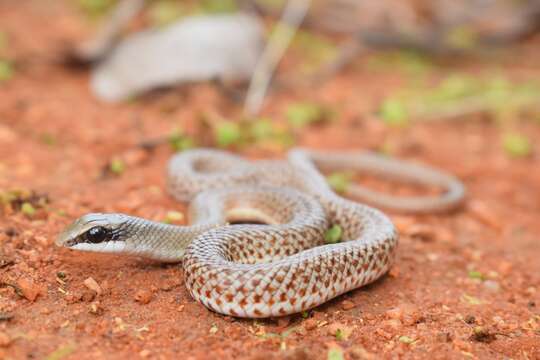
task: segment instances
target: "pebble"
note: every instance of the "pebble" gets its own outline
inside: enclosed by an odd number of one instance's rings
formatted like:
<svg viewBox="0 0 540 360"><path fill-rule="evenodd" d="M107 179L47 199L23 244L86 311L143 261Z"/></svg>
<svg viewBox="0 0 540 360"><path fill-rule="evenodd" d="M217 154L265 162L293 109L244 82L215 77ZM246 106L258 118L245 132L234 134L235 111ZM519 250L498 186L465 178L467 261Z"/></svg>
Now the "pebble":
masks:
<svg viewBox="0 0 540 360"><path fill-rule="evenodd" d="M312 358L312 357L309 352L305 347L298 347L293 349L283 352L283 359L290 360L308 360Z"/></svg>
<svg viewBox="0 0 540 360"><path fill-rule="evenodd" d="M2 332L0 332L0 347L6 347L10 345L12 341L12 339L6 333Z"/></svg>
<svg viewBox="0 0 540 360"><path fill-rule="evenodd" d="M370 353L364 348L360 346L353 346L349 351L350 357L354 360L371 360L376 358L374 354Z"/></svg>
<svg viewBox="0 0 540 360"><path fill-rule="evenodd" d="M90 313L94 315L99 315L103 314L104 310L104 308L97 302L95 302L91 304L89 308L89 313Z"/></svg>
<svg viewBox="0 0 540 360"><path fill-rule="evenodd" d="M432 226L424 224L415 224L411 226L406 230L406 235L410 236L411 238L420 240L424 242L430 242L434 241L437 237L436 231Z"/></svg>
<svg viewBox="0 0 540 360"><path fill-rule="evenodd" d="M102 293L102 289L100 285L91 277L88 278L84 280L84 285L89 289L95 291L97 295L101 295Z"/></svg>
<svg viewBox="0 0 540 360"><path fill-rule="evenodd" d="M146 349L143 350L139 352L139 356L142 358L148 358L151 354L150 350Z"/></svg>
<svg viewBox="0 0 540 360"><path fill-rule="evenodd" d="M136 301L142 304L147 304L152 300L153 294L151 291L142 289L137 291L134 297L135 301Z"/></svg>
<svg viewBox="0 0 540 360"><path fill-rule="evenodd" d="M317 326L317 321L314 319L308 319L303 322L305 330L312 330L316 328Z"/></svg>
<svg viewBox="0 0 540 360"><path fill-rule="evenodd" d="M69 293L64 297L65 301L69 304L73 304L80 301L82 297L80 294L75 294Z"/></svg>
<svg viewBox="0 0 540 360"><path fill-rule="evenodd" d="M502 223L503 223L499 217L489 206L482 202L473 200L468 203L468 209L473 216L480 222L498 231L502 231Z"/></svg>
<svg viewBox="0 0 540 360"><path fill-rule="evenodd" d="M289 316L285 316L287 317L281 317L277 319L278 326L282 328L288 327L291 322L292 318Z"/></svg>
<svg viewBox="0 0 540 360"><path fill-rule="evenodd" d="M494 280L487 280L483 282L483 286L488 290L492 291L493 292L497 292L500 290L500 286L498 282Z"/></svg>
<svg viewBox="0 0 540 360"><path fill-rule="evenodd" d="M125 164L129 167L131 167L143 164L144 162L148 161L149 157L149 152L143 149L138 148L136 149L132 149L127 151L121 155L121 157Z"/></svg>
<svg viewBox="0 0 540 360"><path fill-rule="evenodd" d="M399 319L403 324L408 325L414 325L421 318L421 314L419 312L417 307L412 304L405 303L387 311L385 316L389 319Z"/></svg>
<svg viewBox="0 0 540 360"><path fill-rule="evenodd" d="M353 302L349 300L344 300L341 304L342 309L346 311L349 310L350 310L356 307L356 304Z"/></svg>
<svg viewBox="0 0 540 360"><path fill-rule="evenodd" d="M44 315L48 315L52 313L52 310L48 308L42 308L40 311L40 313Z"/></svg>
<svg viewBox="0 0 540 360"><path fill-rule="evenodd" d="M23 296L28 300L32 302L36 299L40 292L40 288L31 280L23 278L22 278L18 280L17 284L21 291Z"/></svg>
<svg viewBox="0 0 540 360"><path fill-rule="evenodd" d="M84 291L82 294L81 299L85 302L91 302L95 299L96 295L96 292L91 290L89 291Z"/></svg>
<svg viewBox="0 0 540 360"><path fill-rule="evenodd" d="M504 261L500 261L499 265L498 266L498 271L502 276L506 276L510 274L512 272L513 268L513 266L511 262L502 260Z"/></svg>
<svg viewBox="0 0 540 360"><path fill-rule="evenodd" d="M388 340L392 339L393 335L380 328L379 328L375 330L375 333L379 336L387 340Z"/></svg>
<svg viewBox="0 0 540 360"><path fill-rule="evenodd" d="M390 319L383 321L381 324L385 330L400 330L402 326L402 323L400 319Z"/></svg>
<svg viewBox="0 0 540 360"><path fill-rule="evenodd" d="M338 336L338 332L342 338L337 340L344 340L348 338L352 332L352 328L348 326L338 322L334 322L334 323L329 324L327 328L328 335L333 336Z"/></svg>

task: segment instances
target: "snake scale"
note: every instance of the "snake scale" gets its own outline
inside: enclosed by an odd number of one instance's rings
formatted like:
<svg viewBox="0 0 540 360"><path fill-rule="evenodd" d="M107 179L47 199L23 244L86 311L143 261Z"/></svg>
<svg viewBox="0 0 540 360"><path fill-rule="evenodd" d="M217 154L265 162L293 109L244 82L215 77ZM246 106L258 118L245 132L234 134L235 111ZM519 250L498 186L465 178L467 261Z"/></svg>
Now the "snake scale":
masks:
<svg viewBox="0 0 540 360"><path fill-rule="evenodd" d="M122 214L87 214L78 219L58 236L56 244L76 250L117 253L140 256L168 262L183 261L185 283L192 297L213 311L238 317L260 318L287 315L313 308L341 294L375 281L388 271L394 260L398 237L395 227L388 217L380 211L337 195L326 182L323 172L347 169L405 181L438 186L446 190L443 194L430 197L397 197L376 192L358 185L350 185L345 195L374 205L399 211L422 212L445 211L459 204L464 196L464 186L455 178L424 166L408 164L369 152L353 153L330 153L297 148L290 151L286 160L262 160L251 162L224 151L208 149L194 149L177 154L170 161L168 169L168 186L170 194L179 200L190 202L189 212L190 226L178 226L161 223ZM342 242L325 244L325 231L336 224L342 231Z"/></svg>

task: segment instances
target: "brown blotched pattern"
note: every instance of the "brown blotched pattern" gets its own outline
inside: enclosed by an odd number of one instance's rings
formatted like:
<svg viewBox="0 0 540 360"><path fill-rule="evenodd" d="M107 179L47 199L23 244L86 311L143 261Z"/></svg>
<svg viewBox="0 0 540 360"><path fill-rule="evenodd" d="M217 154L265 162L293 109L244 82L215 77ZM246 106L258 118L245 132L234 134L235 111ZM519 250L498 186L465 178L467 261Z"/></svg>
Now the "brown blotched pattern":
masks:
<svg viewBox="0 0 540 360"><path fill-rule="evenodd" d="M173 158L170 168L169 185L172 193L184 199L192 197L194 189L246 187L244 193L230 207L241 207L243 202L250 202L264 212L274 214L277 225L241 225L218 228L197 236L185 251L184 266L186 285L194 298L216 312L239 317L261 317L280 316L300 312L317 306L341 294L374 281L388 271L393 261L397 240L397 234L392 223L384 214L372 208L343 199L332 192L306 152L298 149L290 153L289 162L259 162L252 165L232 155L210 150L196 150ZM332 224L339 224L343 230L344 241L337 244L324 244L324 232Z"/></svg>

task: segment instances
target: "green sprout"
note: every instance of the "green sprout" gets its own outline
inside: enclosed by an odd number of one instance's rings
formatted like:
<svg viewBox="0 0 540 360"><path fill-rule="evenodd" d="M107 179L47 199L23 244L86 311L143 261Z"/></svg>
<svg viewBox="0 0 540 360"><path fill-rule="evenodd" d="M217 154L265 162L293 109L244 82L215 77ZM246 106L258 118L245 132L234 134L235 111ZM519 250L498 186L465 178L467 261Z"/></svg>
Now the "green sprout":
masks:
<svg viewBox="0 0 540 360"><path fill-rule="evenodd" d="M507 154L511 156L516 158L529 156L532 152L532 145L528 138L522 135L513 133L508 133L503 136L502 143L503 147Z"/></svg>
<svg viewBox="0 0 540 360"><path fill-rule="evenodd" d="M328 244L334 244L339 242L342 240L343 230L340 225L334 224L326 231L325 236L325 242Z"/></svg>

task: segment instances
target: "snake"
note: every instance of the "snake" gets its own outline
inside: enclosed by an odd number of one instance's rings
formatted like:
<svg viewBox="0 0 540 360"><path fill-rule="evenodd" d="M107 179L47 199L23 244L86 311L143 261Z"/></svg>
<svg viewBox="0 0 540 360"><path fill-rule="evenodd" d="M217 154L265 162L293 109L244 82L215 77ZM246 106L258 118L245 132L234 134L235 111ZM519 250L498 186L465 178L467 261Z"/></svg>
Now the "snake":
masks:
<svg viewBox="0 0 540 360"><path fill-rule="evenodd" d="M277 317L303 312L316 307L344 293L374 282L389 271L395 260L399 234L389 217L376 207L401 212L419 213L448 211L459 206L465 195L465 187L456 177L424 165L408 163L372 152L329 152L298 148L290 150L285 159L246 160L237 155L217 149L198 148L177 153L169 161L167 175L167 189L176 200L189 203L187 214L190 224L181 226L159 222L119 213L94 213L82 215L57 236L56 245L74 250L123 254L167 262L182 262L185 285L193 298L214 312L241 318ZM359 184L349 184L343 193L336 193L328 182L325 173L345 170L373 174L383 178L439 187L445 190L436 195L402 197L381 193ZM328 236L330 230L339 235L339 240Z"/></svg>

